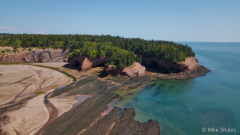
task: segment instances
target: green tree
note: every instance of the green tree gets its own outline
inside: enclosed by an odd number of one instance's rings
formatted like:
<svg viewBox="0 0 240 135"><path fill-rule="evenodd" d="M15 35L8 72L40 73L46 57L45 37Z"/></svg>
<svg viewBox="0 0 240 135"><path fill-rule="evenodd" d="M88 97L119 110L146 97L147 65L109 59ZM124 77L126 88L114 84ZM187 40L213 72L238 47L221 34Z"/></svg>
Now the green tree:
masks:
<svg viewBox="0 0 240 135"><path fill-rule="evenodd" d="M140 53L139 63L142 64L142 55Z"/></svg>
<svg viewBox="0 0 240 135"><path fill-rule="evenodd" d="M99 59L102 55L102 45L100 44L98 45L97 46L97 52L98 52L97 56Z"/></svg>
<svg viewBox="0 0 240 135"><path fill-rule="evenodd" d="M63 49L68 49L69 45L69 41L70 40L66 39L63 45Z"/></svg>
<svg viewBox="0 0 240 135"><path fill-rule="evenodd" d="M1 52L3 55L6 51L7 50L1 50Z"/></svg>
<svg viewBox="0 0 240 135"><path fill-rule="evenodd" d="M27 40L23 39L22 39L21 43L22 41L21 46L24 48L26 48L26 41Z"/></svg>
<svg viewBox="0 0 240 135"><path fill-rule="evenodd" d="M116 65L118 69L123 69L124 67L122 62L120 58L118 58L116 64Z"/></svg>
<svg viewBox="0 0 240 135"><path fill-rule="evenodd" d="M45 47L50 47L50 42L48 38L45 42Z"/></svg>
<svg viewBox="0 0 240 135"><path fill-rule="evenodd" d="M30 45L28 41L26 41L25 46L26 48L30 47Z"/></svg>
<svg viewBox="0 0 240 135"><path fill-rule="evenodd" d="M71 45L71 50L77 49L77 44L75 39L72 46Z"/></svg>
<svg viewBox="0 0 240 135"><path fill-rule="evenodd" d="M8 45L12 45L13 43L13 38L11 37L8 43Z"/></svg>
<svg viewBox="0 0 240 135"><path fill-rule="evenodd" d="M19 50L17 49L16 49L11 50L15 53Z"/></svg>
<svg viewBox="0 0 240 135"><path fill-rule="evenodd" d="M38 39L36 39L36 46L34 47L40 47L40 44Z"/></svg>
<svg viewBox="0 0 240 135"><path fill-rule="evenodd" d="M82 48L86 45L84 45L84 41L80 41L79 44L80 48Z"/></svg>

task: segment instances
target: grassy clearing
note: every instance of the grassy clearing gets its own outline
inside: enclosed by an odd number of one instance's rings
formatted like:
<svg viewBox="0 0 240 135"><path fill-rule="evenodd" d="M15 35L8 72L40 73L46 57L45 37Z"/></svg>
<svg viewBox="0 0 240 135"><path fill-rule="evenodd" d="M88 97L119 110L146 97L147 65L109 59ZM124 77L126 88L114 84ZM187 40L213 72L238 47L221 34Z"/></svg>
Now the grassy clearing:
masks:
<svg viewBox="0 0 240 135"><path fill-rule="evenodd" d="M181 62L176 62L179 64L183 63L185 61L179 61Z"/></svg>
<svg viewBox="0 0 240 135"><path fill-rule="evenodd" d="M133 68L135 65L135 63L133 63L133 64L129 66L129 68Z"/></svg>
<svg viewBox="0 0 240 135"><path fill-rule="evenodd" d="M38 95L46 93L43 91L38 91L34 93L34 94Z"/></svg>
<svg viewBox="0 0 240 135"><path fill-rule="evenodd" d="M0 63L0 65L31 65L28 63Z"/></svg>

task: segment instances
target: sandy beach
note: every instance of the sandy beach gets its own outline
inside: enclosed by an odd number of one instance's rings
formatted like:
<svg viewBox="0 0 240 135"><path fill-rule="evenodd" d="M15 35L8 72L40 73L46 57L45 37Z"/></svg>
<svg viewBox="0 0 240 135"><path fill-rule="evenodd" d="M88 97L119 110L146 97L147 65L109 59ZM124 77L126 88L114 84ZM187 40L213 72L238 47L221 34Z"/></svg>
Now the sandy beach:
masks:
<svg viewBox="0 0 240 135"><path fill-rule="evenodd" d="M9 119L3 123L1 123L1 130L6 133L11 135L18 134L34 134L48 121L49 117L49 111L46 107L44 103L44 96L55 89L55 88L67 85L71 83L73 79L57 71L50 69L35 66L25 65L2 65L0 68L0 99L1 109L6 111L1 111L1 117L6 117ZM71 107L73 103L78 102L73 98L69 101L70 103L68 108L72 108ZM31 100L21 101L27 98ZM13 105L15 109L11 109Z"/></svg>

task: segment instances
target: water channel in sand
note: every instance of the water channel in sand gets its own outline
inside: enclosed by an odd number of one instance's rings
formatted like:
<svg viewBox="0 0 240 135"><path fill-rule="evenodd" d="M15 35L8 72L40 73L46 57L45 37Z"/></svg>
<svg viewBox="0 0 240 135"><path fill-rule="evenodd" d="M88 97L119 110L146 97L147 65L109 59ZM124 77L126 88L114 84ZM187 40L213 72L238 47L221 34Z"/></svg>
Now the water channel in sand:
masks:
<svg viewBox="0 0 240 135"><path fill-rule="evenodd" d="M71 83L73 79L61 73L54 70L45 68L27 65L5 65L0 67L0 100L1 104L0 108L1 112L1 117L8 118L8 123L7 121L4 125L1 121L1 129L2 131L12 135L17 134L33 134L43 126L47 122L50 117L51 119L51 112L49 116L49 107L44 104L43 100L55 87L59 87L67 85ZM39 90L40 95L33 94Z"/></svg>

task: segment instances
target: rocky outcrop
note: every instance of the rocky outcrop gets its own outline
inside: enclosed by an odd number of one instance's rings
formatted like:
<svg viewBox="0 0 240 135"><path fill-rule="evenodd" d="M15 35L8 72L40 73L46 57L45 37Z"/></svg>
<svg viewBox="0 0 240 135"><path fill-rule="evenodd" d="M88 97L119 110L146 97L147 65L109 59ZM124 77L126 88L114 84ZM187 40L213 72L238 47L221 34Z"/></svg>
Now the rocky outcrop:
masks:
<svg viewBox="0 0 240 135"><path fill-rule="evenodd" d="M194 57L186 57L184 62L183 62L179 64L168 59L163 59L155 58L155 57L150 59L146 58L143 58L143 61L144 65L149 66L153 65L154 63L158 65L156 66L162 71L160 72L165 71L162 73L170 73L168 74L164 74L155 73L153 76L159 79L168 80L177 79L175 80L190 79L206 75L210 70L198 64L196 58ZM151 74L149 75L153 75L149 72L146 72Z"/></svg>
<svg viewBox="0 0 240 135"><path fill-rule="evenodd" d="M25 59L26 54L24 53L20 53L16 54L12 54L2 55L0 57L0 63L22 63L26 62Z"/></svg>
<svg viewBox="0 0 240 135"><path fill-rule="evenodd" d="M185 58L185 61L179 64L179 63L174 62L169 59L161 59L154 57L150 59L146 58L143 57L143 64L151 67L154 63L157 64L158 68L161 70L167 71L164 73L179 73L185 71L190 71L194 69L196 69L201 66L197 63L197 61L195 57L189 57ZM134 62L133 67L126 67L122 69L118 69L117 67L113 65L109 65L109 66L106 71L107 74L116 75L127 75L132 78L133 77L140 76L144 76L145 74L146 68L139 63L138 62ZM101 64L104 64L108 62L108 58L106 57L104 57L96 59L89 59L88 57L82 56L78 55L80 56L76 56L72 59L69 61L70 66L79 65L79 68L80 66L82 70L85 70L90 68L95 67Z"/></svg>
<svg viewBox="0 0 240 135"><path fill-rule="evenodd" d="M197 61L195 57L189 57L185 58L185 61L179 65L186 66L188 70L190 70L194 69L194 68L199 66L199 63L198 65Z"/></svg>
<svg viewBox="0 0 240 135"><path fill-rule="evenodd" d="M125 110L125 111L120 118L117 119L116 122L109 135L160 135L160 131L159 122L152 120L151 120L147 123L141 123L134 120L136 113L133 108L129 108Z"/></svg>
<svg viewBox="0 0 240 135"><path fill-rule="evenodd" d="M76 56L72 59L70 60L69 65L72 66L76 65L78 64L81 69L84 70L94 67L98 66L98 65L107 63L108 62L108 58L106 57L104 57L96 59L90 59L84 56L83 56L77 55L79 56Z"/></svg>
<svg viewBox="0 0 240 135"><path fill-rule="evenodd" d="M129 75L130 76L141 76L145 75L145 71L146 71L145 67L140 64L141 63L135 62L134 63L134 67L130 68L131 67L126 67L121 71Z"/></svg>
<svg viewBox="0 0 240 135"><path fill-rule="evenodd" d="M123 113L117 108L115 108L106 115L104 116L110 108L108 108L107 104L114 100L119 100L119 99L115 92L111 92L113 87L119 86L116 90L121 87L114 82L110 83L108 82L112 80L105 80L99 79L94 76L87 76L83 77L80 77L76 83L61 89L54 91L51 97L59 96L65 93L69 93L68 95L74 96L83 95L92 95L81 103L67 112L66 112L56 119L46 127L42 133L44 135L58 135L62 134L71 135L75 135L79 134L84 135L160 135L160 129L158 121L151 120L146 123L141 123L134 120L136 113L133 109L127 109L122 111ZM132 81L135 79L130 79L125 76L121 76L123 77L119 83L123 83L127 81ZM121 79L118 77L114 77L112 78ZM106 88L111 88L111 89Z"/></svg>
<svg viewBox="0 0 240 135"><path fill-rule="evenodd" d="M154 57L150 58L152 59L146 58L143 57L143 64L147 66L151 66L152 65L155 63L158 65L159 69L164 70L169 73L176 73L188 70L191 70L196 67L199 66L199 65L196 60L195 57L189 57L185 58L185 61L184 62L179 64L175 62L171 61L171 60L166 58L162 59Z"/></svg>
<svg viewBox="0 0 240 135"><path fill-rule="evenodd" d="M42 62L60 62L67 61L68 56L69 52L68 50L58 49L36 49L38 50L30 51L25 51L17 53L13 53L5 55L1 55L0 58L0 63L25 63Z"/></svg>
<svg viewBox="0 0 240 135"><path fill-rule="evenodd" d="M119 69L114 65L109 65L106 71L107 74L110 75L114 75L115 76L119 74L123 74L121 69Z"/></svg>
<svg viewBox="0 0 240 135"><path fill-rule="evenodd" d="M69 61L69 65L72 66L79 64L80 68L82 66L80 65L85 58L86 57L82 56L78 55L79 56L76 56Z"/></svg>
<svg viewBox="0 0 240 135"><path fill-rule="evenodd" d="M179 73L161 74L158 73L154 75L153 76L159 79L166 80L175 80L173 79L177 80L190 79L197 77L203 76L207 74L207 73L211 71L203 66L199 65L195 67L193 69L184 71Z"/></svg>
<svg viewBox="0 0 240 135"><path fill-rule="evenodd" d="M107 74L117 75L118 74L125 74L131 77L140 76L141 76L145 75L145 71L146 71L145 67L140 64L141 63L135 62L134 61L134 66L130 68L131 67L125 67L124 69L120 69L116 68L117 67L113 65L109 65L109 66L106 71L107 71ZM108 57L104 57L96 59L90 59L84 56L77 55L79 56L76 56L68 62L70 66L79 65L79 68L80 66L82 70L85 70L90 68L95 67L101 64L104 64L108 62Z"/></svg>
<svg viewBox="0 0 240 135"><path fill-rule="evenodd" d="M146 71L145 67L140 64L141 63L135 62L133 63L133 67L129 68L131 67L125 67L125 68L121 70L112 65L109 65L109 66L106 71L108 75L109 74L115 75L118 74L125 74L129 76L130 77L141 76L145 75L145 71Z"/></svg>
<svg viewBox="0 0 240 135"><path fill-rule="evenodd" d="M81 68L83 70L88 69L93 67L93 62L86 57L85 57L81 64L82 65Z"/></svg>

